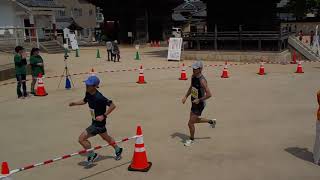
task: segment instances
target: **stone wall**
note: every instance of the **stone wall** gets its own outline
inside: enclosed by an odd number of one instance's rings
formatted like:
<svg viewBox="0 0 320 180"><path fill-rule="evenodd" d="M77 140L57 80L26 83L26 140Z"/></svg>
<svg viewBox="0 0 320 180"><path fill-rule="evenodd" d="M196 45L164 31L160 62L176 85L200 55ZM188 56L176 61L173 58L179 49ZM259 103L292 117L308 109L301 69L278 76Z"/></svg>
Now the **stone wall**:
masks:
<svg viewBox="0 0 320 180"><path fill-rule="evenodd" d="M291 61L291 55L290 53L288 50L281 52L238 52L216 51L184 51L182 54L182 59L185 60L194 60L215 61L226 61L247 62L260 62L261 60L266 61L281 63L287 63Z"/></svg>

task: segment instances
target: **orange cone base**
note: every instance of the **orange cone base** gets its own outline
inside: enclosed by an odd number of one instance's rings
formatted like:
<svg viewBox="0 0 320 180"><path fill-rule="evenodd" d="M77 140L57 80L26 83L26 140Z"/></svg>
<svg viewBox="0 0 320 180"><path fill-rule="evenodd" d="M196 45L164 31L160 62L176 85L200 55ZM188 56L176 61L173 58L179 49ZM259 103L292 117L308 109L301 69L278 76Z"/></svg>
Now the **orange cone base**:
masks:
<svg viewBox="0 0 320 180"><path fill-rule="evenodd" d="M145 169L136 169L132 167L131 168L131 164L128 168L128 171L133 171L144 172L148 172L150 169L152 165L152 162L148 162L148 167L144 168Z"/></svg>
<svg viewBox="0 0 320 180"><path fill-rule="evenodd" d="M140 84L147 84L147 82L143 81L145 82L140 82L138 81L135 83Z"/></svg>
<svg viewBox="0 0 320 180"><path fill-rule="evenodd" d="M302 67L303 66L299 67L298 67L295 73L304 73Z"/></svg>
<svg viewBox="0 0 320 180"><path fill-rule="evenodd" d="M40 88L41 89L39 89L36 91L35 96L47 96L48 94L45 90Z"/></svg>
<svg viewBox="0 0 320 180"><path fill-rule="evenodd" d="M261 75L266 75L268 73L257 73L257 74L263 76Z"/></svg>
<svg viewBox="0 0 320 180"><path fill-rule="evenodd" d="M225 73L220 77L223 78L229 78L228 74L226 73Z"/></svg>
<svg viewBox="0 0 320 180"><path fill-rule="evenodd" d="M180 80L188 80L188 78L187 78L185 73L182 73L179 79Z"/></svg>
<svg viewBox="0 0 320 180"><path fill-rule="evenodd" d="M35 94L34 96L38 96L41 97L49 95L47 94L49 93L44 93L46 94L40 95Z"/></svg>

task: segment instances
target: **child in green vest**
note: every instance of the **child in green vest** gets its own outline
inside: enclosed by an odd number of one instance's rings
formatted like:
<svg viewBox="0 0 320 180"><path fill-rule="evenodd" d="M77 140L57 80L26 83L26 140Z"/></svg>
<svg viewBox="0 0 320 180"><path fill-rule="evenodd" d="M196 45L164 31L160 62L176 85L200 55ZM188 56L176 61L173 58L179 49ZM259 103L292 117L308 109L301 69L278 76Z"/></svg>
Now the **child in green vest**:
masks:
<svg viewBox="0 0 320 180"><path fill-rule="evenodd" d="M30 57L30 62L32 73L31 93L31 94L35 95L35 86L37 79L38 75L41 73L43 75L45 74L44 69L44 65L42 57L39 55L40 51L40 49L38 48L34 48L31 50Z"/></svg>
<svg viewBox="0 0 320 180"><path fill-rule="evenodd" d="M26 88L26 67L27 63L26 58L27 56L25 51L23 47L22 46L19 46L15 47L15 49L16 55L15 53L14 59L15 68L17 83L17 94L19 99L23 99L28 96ZM21 92L21 84L22 86L23 92Z"/></svg>

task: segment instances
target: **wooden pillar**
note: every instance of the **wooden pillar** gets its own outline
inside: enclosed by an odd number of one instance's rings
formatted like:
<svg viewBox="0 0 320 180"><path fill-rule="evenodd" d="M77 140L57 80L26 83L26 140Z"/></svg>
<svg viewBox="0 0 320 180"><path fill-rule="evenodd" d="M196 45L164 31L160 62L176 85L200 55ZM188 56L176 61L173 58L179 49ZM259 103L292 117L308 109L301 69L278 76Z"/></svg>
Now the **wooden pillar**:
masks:
<svg viewBox="0 0 320 180"><path fill-rule="evenodd" d="M260 38L258 41L258 50L261 51L261 49L262 43Z"/></svg>
<svg viewBox="0 0 320 180"><path fill-rule="evenodd" d="M281 51L282 47L282 28L280 25L280 27L279 31L280 29L279 33L278 46L278 50Z"/></svg>
<svg viewBox="0 0 320 180"><path fill-rule="evenodd" d="M29 16L30 26L31 30L30 28L30 38L31 42L33 40L35 40L36 33L35 30L35 25L34 18L33 14L30 14Z"/></svg>
<svg viewBox="0 0 320 180"><path fill-rule="evenodd" d="M241 51L242 49L242 25L239 25L239 45Z"/></svg>
<svg viewBox="0 0 320 180"><path fill-rule="evenodd" d="M52 27L53 33L53 37L56 41L57 37L57 33L56 24L56 19L54 14L52 16L51 14Z"/></svg>
<svg viewBox="0 0 320 180"><path fill-rule="evenodd" d="M217 34L218 36L217 24L215 24L215 28L214 41L214 49L217 50L218 48L218 43Z"/></svg>

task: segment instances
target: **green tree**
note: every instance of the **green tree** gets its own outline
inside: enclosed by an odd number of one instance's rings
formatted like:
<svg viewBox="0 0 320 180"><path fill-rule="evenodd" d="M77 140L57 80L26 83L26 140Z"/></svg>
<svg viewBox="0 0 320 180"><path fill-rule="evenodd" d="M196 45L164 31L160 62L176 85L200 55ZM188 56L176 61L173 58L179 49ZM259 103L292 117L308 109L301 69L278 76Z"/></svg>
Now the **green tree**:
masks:
<svg viewBox="0 0 320 180"><path fill-rule="evenodd" d="M288 4L287 4L285 8L286 8L288 12L293 13L296 18L299 19L303 19L305 16L307 12L307 0L290 0Z"/></svg>
<svg viewBox="0 0 320 180"><path fill-rule="evenodd" d="M295 17L299 20L299 19L303 19L306 15L308 13L316 13L317 16L320 17L320 0L290 0L288 4L287 4L285 8L287 12L293 13Z"/></svg>
<svg viewBox="0 0 320 180"><path fill-rule="evenodd" d="M320 17L320 0L307 0L306 5L306 9L307 13L313 13L315 12L317 17Z"/></svg>

